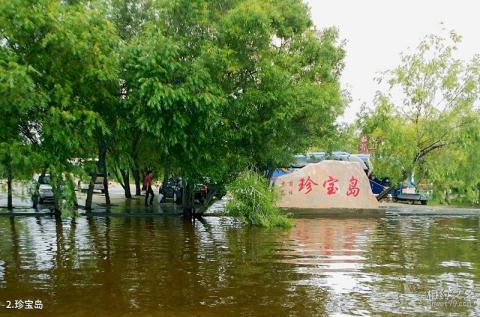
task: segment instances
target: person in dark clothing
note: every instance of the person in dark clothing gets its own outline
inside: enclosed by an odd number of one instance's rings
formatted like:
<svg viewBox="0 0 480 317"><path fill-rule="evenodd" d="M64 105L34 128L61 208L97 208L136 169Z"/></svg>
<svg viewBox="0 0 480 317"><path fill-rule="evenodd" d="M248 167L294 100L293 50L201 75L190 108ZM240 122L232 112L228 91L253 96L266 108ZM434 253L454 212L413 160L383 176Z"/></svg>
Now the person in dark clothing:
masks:
<svg viewBox="0 0 480 317"><path fill-rule="evenodd" d="M146 206L148 206L148 199L151 194L150 202L150 206L151 205L153 204L154 194L152 187L153 175L152 171L149 171L145 177L144 180L144 187L146 188L145 205Z"/></svg>

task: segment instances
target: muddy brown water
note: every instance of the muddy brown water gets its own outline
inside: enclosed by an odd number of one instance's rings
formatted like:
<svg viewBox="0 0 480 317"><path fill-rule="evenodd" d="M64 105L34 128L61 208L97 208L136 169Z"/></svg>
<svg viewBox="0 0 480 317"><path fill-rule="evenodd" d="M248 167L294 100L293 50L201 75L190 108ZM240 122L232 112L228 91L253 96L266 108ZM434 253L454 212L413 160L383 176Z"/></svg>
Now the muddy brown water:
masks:
<svg viewBox="0 0 480 317"><path fill-rule="evenodd" d="M345 218L322 217L295 218L295 228L285 231L246 227L228 217L207 217L202 221L183 221L179 216L154 216L150 217L80 217L75 220L44 217L0 217L0 316L289 316L480 316L480 221L478 217L379 217ZM43 309L5 308L9 304L14 307L16 300L42 301Z"/></svg>

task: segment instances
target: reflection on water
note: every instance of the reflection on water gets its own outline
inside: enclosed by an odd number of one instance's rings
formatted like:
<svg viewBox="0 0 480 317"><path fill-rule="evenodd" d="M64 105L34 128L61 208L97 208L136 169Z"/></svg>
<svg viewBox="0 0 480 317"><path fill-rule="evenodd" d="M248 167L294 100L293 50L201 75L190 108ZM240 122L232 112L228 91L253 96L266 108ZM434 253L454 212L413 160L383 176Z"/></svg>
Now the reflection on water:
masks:
<svg viewBox="0 0 480 317"><path fill-rule="evenodd" d="M17 299L42 299L45 310L34 312L40 316L323 316L417 315L423 313L433 316L450 314L480 316L480 302L476 299L480 293L480 230L478 218L393 217L352 219L334 218L295 219L295 226L291 231L271 230L245 227L230 219L214 217L192 223L173 216L135 218L128 217L63 219L45 218L0 218L0 304ZM29 312L10 310L0 307L0 316L13 316Z"/></svg>

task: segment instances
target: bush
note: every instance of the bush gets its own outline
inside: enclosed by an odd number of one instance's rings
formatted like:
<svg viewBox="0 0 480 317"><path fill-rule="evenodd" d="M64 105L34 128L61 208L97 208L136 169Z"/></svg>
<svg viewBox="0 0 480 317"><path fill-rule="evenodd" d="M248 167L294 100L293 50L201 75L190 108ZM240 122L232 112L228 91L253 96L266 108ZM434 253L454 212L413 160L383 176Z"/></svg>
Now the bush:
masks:
<svg viewBox="0 0 480 317"><path fill-rule="evenodd" d="M229 215L240 218L244 222L253 225L263 226L268 228L275 227L289 228L293 225L291 219L286 215L282 213L280 209L275 205L279 195L275 191L270 189L266 179L253 171L248 170L241 173L231 184L227 186L227 190L232 196L232 200L226 205L226 210Z"/></svg>

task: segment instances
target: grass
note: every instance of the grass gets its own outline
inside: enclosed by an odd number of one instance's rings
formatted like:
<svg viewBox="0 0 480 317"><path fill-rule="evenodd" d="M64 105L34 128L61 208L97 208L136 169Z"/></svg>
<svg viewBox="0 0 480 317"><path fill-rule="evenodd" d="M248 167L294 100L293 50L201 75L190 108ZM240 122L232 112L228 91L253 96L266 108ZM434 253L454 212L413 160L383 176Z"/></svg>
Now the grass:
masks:
<svg viewBox="0 0 480 317"><path fill-rule="evenodd" d="M241 173L231 184L227 186L227 190L232 196L232 200L226 205L226 210L229 215L239 218L245 223L252 225L270 228L276 227L287 228L292 227L292 222L289 216L283 213L276 205L278 199L278 195L274 190L269 188L267 180L262 176L252 170L248 170Z"/></svg>

